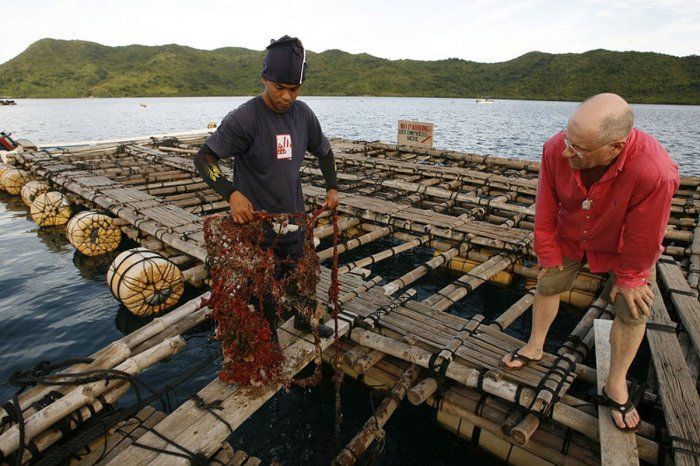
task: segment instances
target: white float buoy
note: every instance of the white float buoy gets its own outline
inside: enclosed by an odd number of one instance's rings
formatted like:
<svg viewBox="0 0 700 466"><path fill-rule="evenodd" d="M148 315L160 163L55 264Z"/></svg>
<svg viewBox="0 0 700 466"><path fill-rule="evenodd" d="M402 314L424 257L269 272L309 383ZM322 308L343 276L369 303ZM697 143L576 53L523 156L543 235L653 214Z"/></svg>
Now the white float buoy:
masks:
<svg viewBox="0 0 700 466"><path fill-rule="evenodd" d="M145 248L135 248L121 253L110 266L107 273L107 282L113 294L129 311L138 316L145 316L166 310L176 304L184 291L184 283L181 271L174 264L158 254Z"/></svg>
<svg viewBox="0 0 700 466"><path fill-rule="evenodd" d="M66 235L71 244L80 252L88 256L96 256L108 253L116 249L119 245L121 241L121 230L114 223L112 218L106 215L90 211L85 211L77 214L68 222L66 229Z"/></svg>
<svg viewBox="0 0 700 466"><path fill-rule="evenodd" d="M49 186L47 182L40 180L35 180L27 182L22 188L20 194L23 201L27 206L31 207L36 197L49 191Z"/></svg>
<svg viewBox="0 0 700 466"><path fill-rule="evenodd" d="M15 168L10 168L9 170L5 170L0 177L0 184L8 193L16 195L20 193L22 188L31 178L30 172Z"/></svg>
<svg viewBox="0 0 700 466"><path fill-rule="evenodd" d="M64 225L69 221L71 214L71 206L67 199L62 193L55 191L50 191L36 197L31 206L30 212L33 220L40 226L53 226Z"/></svg>

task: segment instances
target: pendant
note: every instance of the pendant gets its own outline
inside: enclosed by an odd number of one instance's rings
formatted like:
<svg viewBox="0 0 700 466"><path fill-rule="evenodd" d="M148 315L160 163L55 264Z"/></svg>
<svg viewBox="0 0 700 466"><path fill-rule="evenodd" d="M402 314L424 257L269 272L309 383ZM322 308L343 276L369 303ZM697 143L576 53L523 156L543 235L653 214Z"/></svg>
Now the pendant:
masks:
<svg viewBox="0 0 700 466"><path fill-rule="evenodd" d="M587 199L585 199L582 203L581 205L582 209L587 211L591 209L592 204L591 200Z"/></svg>

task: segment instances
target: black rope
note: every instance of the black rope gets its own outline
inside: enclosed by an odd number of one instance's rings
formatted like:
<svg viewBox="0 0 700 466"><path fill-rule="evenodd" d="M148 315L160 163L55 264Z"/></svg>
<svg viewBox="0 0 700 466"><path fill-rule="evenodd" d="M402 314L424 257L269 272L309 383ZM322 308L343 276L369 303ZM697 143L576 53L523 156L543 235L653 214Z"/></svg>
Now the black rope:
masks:
<svg viewBox="0 0 700 466"><path fill-rule="evenodd" d="M647 322L646 325L648 330L656 330L676 334L680 332L681 327L672 322L669 324L665 324L657 322Z"/></svg>
<svg viewBox="0 0 700 466"><path fill-rule="evenodd" d="M482 394L480 395L485 395L486 393L483 387L483 383L485 376L489 370L488 368L481 368L478 376L476 389L478 393Z"/></svg>
<svg viewBox="0 0 700 466"><path fill-rule="evenodd" d="M213 410L223 410L222 400L217 399L210 402L205 402L198 394L194 394L190 396L190 398L200 410L205 410L208 412L221 422L226 425L231 435L233 434L234 430L230 423Z"/></svg>
<svg viewBox="0 0 700 466"><path fill-rule="evenodd" d="M514 401L519 407L521 404L521 400L522 392L525 387L524 385L520 384L518 384L516 388L515 394L514 397Z"/></svg>
<svg viewBox="0 0 700 466"><path fill-rule="evenodd" d="M667 291L672 294L677 294L685 296L696 297L696 294L691 291L671 288L667 288Z"/></svg>
<svg viewBox="0 0 700 466"><path fill-rule="evenodd" d="M670 448L674 454L678 454L678 453L698 458L700 458L700 451L695 451L695 447L696 448L700 449L700 442L695 441L672 435L669 435L668 437L670 444ZM684 447L677 447L672 444L677 443L686 445L692 448L692 449Z"/></svg>
<svg viewBox="0 0 700 466"><path fill-rule="evenodd" d="M657 427L654 432L656 441L658 445L657 458L657 466L665 466L665 462L666 452L667 443L664 438L664 433L661 428Z"/></svg>
<svg viewBox="0 0 700 466"><path fill-rule="evenodd" d="M562 454L567 455L569 451L571 443L573 431L570 427L567 427L565 433L560 451Z"/></svg>

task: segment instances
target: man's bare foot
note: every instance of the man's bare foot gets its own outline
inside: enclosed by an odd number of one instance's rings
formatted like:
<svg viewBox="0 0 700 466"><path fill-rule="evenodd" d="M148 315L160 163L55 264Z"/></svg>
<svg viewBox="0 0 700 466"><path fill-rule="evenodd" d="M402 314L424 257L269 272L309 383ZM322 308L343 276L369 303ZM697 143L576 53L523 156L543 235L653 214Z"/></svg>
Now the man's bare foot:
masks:
<svg viewBox="0 0 700 466"><path fill-rule="evenodd" d="M532 349L527 345L515 351L521 358L513 358L513 352L508 353L501 359L501 363L506 367L512 369L519 369L525 366L528 362L528 360L535 361L541 360L543 352L541 348Z"/></svg>
<svg viewBox="0 0 700 466"><path fill-rule="evenodd" d="M611 416L617 427L623 430L631 430L637 427L641 420L638 412L633 405L627 412L620 412L620 410L615 409L611 409ZM614 403L620 405L624 405L629 399L629 394L626 383L618 384L611 384L609 379L608 382L604 388L604 395Z"/></svg>

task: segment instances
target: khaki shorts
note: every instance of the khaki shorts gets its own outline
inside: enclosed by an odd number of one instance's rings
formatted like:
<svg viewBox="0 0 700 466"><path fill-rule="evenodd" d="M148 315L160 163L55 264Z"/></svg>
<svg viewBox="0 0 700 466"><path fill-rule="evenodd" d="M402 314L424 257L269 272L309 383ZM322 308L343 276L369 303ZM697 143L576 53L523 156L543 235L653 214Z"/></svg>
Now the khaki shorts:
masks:
<svg viewBox="0 0 700 466"><path fill-rule="evenodd" d="M583 263L563 257L563 271L555 267L548 270L542 278L538 280L537 287L537 292L545 296L553 296L570 290L578 274L583 267ZM613 304L613 311L616 318L629 325L641 325L645 323L648 317L644 316L634 319L624 298L619 294ZM611 272L604 288L602 298L610 303L610 293L617 277ZM656 273L654 265L650 271L650 275L647 281L651 284L655 279Z"/></svg>

